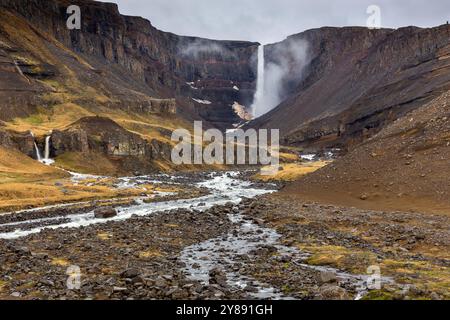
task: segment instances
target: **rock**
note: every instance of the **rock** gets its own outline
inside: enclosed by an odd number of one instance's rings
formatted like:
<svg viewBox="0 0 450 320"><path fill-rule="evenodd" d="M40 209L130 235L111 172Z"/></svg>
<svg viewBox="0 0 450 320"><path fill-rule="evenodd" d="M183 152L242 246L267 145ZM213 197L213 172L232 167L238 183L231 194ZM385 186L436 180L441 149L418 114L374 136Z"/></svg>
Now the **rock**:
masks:
<svg viewBox="0 0 450 320"><path fill-rule="evenodd" d="M217 284L221 286L225 286L226 284L227 279L225 273L224 273L220 270L216 268L216 269L211 270L209 273L209 281L210 285Z"/></svg>
<svg viewBox="0 0 450 320"><path fill-rule="evenodd" d="M430 296L431 299L434 300L439 301L437 300L442 300L442 299L436 292L432 292Z"/></svg>
<svg viewBox="0 0 450 320"><path fill-rule="evenodd" d="M368 199L368 195L366 194L362 194L360 197L360 199L364 201Z"/></svg>
<svg viewBox="0 0 450 320"><path fill-rule="evenodd" d="M124 293L128 291L128 288L122 287L113 287L113 292L116 293Z"/></svg>
<svg viewBox="0 0 450 320"><path fill-rule="evenodd" d="M117 216L117 212L114 208L110 207L105 207L107 208L101 208L94 210L95 218L102 219L106 219L111 218Z"/></svg>
<svg viewBox="0 0 450 320"><path fill-rule="evenodd" d="M121 273L121 277L124 278L132 279L137 277L141 274L139 270L132 268L133 269L128 269L124 271Z"/></svg>
<svg viewBox="0 0 450 320"><path fill-rule="evenodd" d="M317 297L318 300L350 300L350 297L347 291L341 287L329 285L324 285L326 286L322 286L319 290L319 293Z"/></svg>
<svg viewBox="0 0 450 320"><path fill-rule="evenodd" d="M319 280L322 284L333 283L337 283L337 277L335 273L330 271L322 271L319 276Z"/></svg>

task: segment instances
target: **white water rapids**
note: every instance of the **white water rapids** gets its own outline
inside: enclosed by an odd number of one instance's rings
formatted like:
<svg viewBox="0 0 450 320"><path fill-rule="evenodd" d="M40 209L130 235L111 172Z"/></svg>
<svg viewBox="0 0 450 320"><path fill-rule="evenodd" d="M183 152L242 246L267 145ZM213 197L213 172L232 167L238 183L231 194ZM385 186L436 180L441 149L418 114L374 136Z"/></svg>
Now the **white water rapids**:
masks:
<svg viewBox="0 0 450 320"><path fill-rule="evenodd" d="M70 222L60 223L61 217L56 217L23 221L15 223L18 228L12 232L0 233L0 239L16 239L40 232L45 229L75 228L84 227L95 224L105 223L109 221L123 221L129 219L133 216L144 216L159 212L169 211L175 209L191 209L195 207L196 210L203 211L207 210L216 205L223 205L227 203L239 203L243 197L251 198L271 192L270 190L252 188L250 182L239 180L234 177L238 174L237 172L218 175L212 174L208 180L195 184L199 187L207 188L211 193L205 196L192 199L167 201L163 202L147 203L138 200L138 205L117 208L118 214L115 218L101 219L95 218L94 211L86 213L70 215L64 218L70 219ZM47 223L52 220L56 221L54 225L48 225L24 230L19 227L32 223L34 224L43 222ZM201 208L197 205L205 203ZM0 224L0 227L9 225L4 225ZM59 207L56 205L51 208ZM145 177L141 177L141 181ZM81 177L78 174L77 178ZM127 181L128 185L131 182ZM40 209L33 209L35 211Z"/></svg>

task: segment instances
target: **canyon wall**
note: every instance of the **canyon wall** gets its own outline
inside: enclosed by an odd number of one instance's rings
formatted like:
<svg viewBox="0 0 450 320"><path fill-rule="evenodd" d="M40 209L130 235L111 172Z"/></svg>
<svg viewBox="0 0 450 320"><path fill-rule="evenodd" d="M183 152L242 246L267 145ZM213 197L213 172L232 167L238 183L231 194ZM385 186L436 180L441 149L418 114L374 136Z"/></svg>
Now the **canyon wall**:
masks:
<svg viewBox="0 0 450 320"><path fill-rule="evenodd" d="M326 147L347 147L358 143L369 137L391 122L436 97L450 88L450 26L444 25L439 27L426 29L410 27L393 30L388 29L372 30L357 27L316 29L292 36L280 43L268 46L266 50L266 60L279 59L276 55L272 56L279 46L285 46L287 42L308 42L308 65L301 70L292 68L294 81L287 86L287 94L284 101L274 110L250 124L255 127L280 128L286 144L317 148ZM301 78L295 79L295 74L301 74Z"/></svg>
<svg viewBox="0 0 450 320"><path fill-rule="evenodd" d="M226 127L240 120L231 109L234 102L249 106L252 102L256 81L254 55L259 44L239 41L217 41L192 37L184 37L157 30L147 19L120 15L117 5L84 0L67 1L63 0L0 0L0 7L25 18L42 37L49 35L85 60L98 75L105 77L109 77L111 81L100 81L108 92L123 97L123 92L117 87L122 86L156 98L177 98L182 112L200 115L213 122L217 122ZM70 30L66 27L67 11L68 5L78 5L81 9L81 30ZM80 73L78 76L82 82L92 82L89 76ZM199 103L195 100L212 102L208 104ZM50 66L52 62L42 61ZM67 63L61 59L60 63Z"/></svg>

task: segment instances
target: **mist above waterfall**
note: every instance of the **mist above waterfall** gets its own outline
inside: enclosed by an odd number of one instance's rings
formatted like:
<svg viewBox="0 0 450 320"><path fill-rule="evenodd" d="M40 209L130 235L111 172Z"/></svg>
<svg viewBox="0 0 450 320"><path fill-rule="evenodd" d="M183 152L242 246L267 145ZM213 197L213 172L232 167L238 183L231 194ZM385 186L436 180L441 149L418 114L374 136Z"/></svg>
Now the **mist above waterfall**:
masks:
<svg viewBox="0 0 450 320"><path fill-rule="evenodd" d="M308 55L308 43L300 39L289 38L281 43L268 46L260 47L258 55L258 80L257 89L252 107L252 111L255 117L260 117L276 107L286 98L289 93L289 86L296 82L298 83L302 78L303 71L305 67L309 62ZM270 46L270 54L267 52ZM270 55L270 61L266 58Z"/></svg>
<svg viewBox="0 0 450 320"><path fill-rule="evenodd" d="M183 42L178 45L178 50L181 55L186 58L197 59L204 57L210 57L211 55L215 55L223 57L234 57L234 54L227 48L218 42L215 42L211 40L201 39L196 39L195 41L187 42Z"/></svg>

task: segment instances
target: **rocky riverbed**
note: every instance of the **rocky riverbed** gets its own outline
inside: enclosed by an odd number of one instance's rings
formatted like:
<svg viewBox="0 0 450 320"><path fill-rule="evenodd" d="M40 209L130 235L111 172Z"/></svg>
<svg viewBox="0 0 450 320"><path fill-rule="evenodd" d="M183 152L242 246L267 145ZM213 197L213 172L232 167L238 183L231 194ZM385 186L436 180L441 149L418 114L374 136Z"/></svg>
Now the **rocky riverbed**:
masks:
<svg viewBox="0 0 450 320"><path fill-rule="evenodd" d="M269 195L277 191L277 185L250 182L245 174L231 172L168 176L123 178L117 188L133 187L138 183L163 183L176 184L192 191L191 197L185 191L180 194L159 194L150 199L136 199L130 202L111 204L111 208L117 214L105 219L99 218L93 206L75 207L57 206L34 211L0 215L0 297L4 299L354 299L367 295L368 275L364 272L341 271L336 268L319 266L308 262L311 253L301 248L289 232L276 226L264 215L274 210ZM397 290L402 287L396 285L390 277L381 277L380 281L383 286Z"/></svg>

